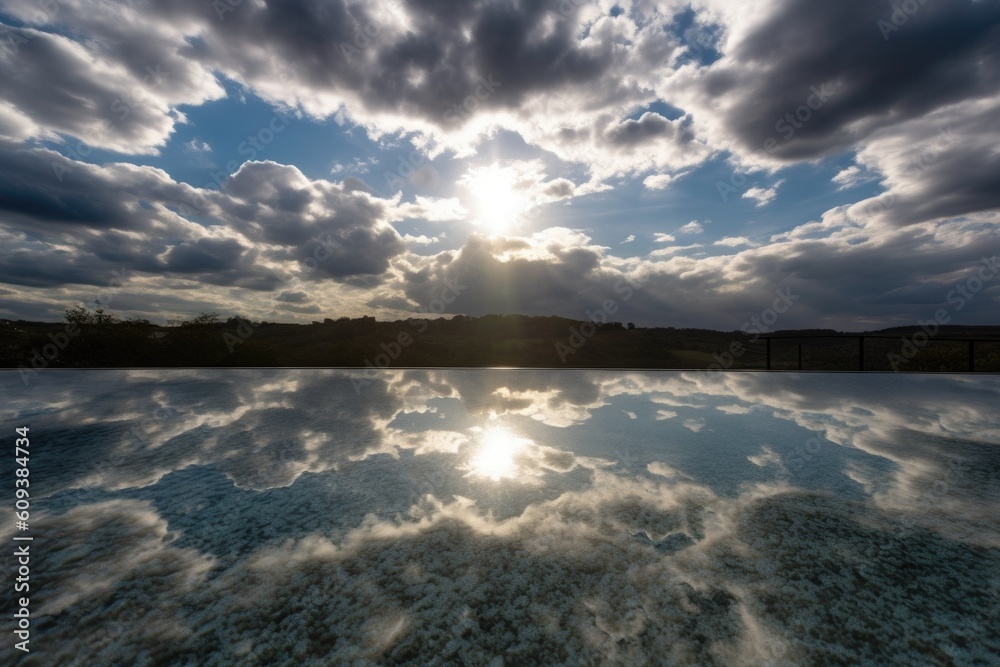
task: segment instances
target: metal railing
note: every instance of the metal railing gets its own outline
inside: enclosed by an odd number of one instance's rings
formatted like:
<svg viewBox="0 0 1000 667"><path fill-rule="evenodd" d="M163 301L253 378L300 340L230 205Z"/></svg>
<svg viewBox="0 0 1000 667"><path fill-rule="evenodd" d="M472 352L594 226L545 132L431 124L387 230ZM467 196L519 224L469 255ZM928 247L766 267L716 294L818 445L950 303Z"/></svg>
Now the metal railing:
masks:
<svg viewBox="0 0 1000 667"><path fill-rule="evenodd" d="M811 341L830 340L843 341L858 340L858 371L865 371L865 341L879 339L884 340L905 341L907 336L897 336L857 334L844 334L840 335L785 335L759 336L737 339L733 342L743 343L743 341L764 342L766 347L762 356L747 360L753 362L764 361L766 370L772 370L772 340L797 340L797 370L803 370L803 345L809 345ZM934 337L928 339L934 342L963 343L967 344L967 372L975 372L975 344L980 343L1000 344L1000 338L948 338Z"/></svg>

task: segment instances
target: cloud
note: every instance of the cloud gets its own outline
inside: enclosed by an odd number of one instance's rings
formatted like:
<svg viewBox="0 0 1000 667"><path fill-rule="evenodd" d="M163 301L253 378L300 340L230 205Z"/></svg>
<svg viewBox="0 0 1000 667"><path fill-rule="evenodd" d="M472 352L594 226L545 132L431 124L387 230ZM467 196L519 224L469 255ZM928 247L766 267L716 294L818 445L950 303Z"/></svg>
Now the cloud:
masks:
<svg viewBox="0 0 1000 667"><path fill-rule="evenodd" d="M411 246L421 246L432 245L440 242L442 240L438 237L428 237L425 235L414 236L408 234L403 236L404 242Z"/></svg>
<svg viewBox="0 0 1000 667"><path fill-rule="evenodd" d="M395 203L324 180L310 181L296 168L268 162L245 163L226 185L225 191L198 189L173 181L161 170L118 163L101 166L76 162L50 151L4 144L0 181L5 218L0 231L8 240L0 254L0 277L9 284L37 286L106 285L114 271L191 278L204 283L270 291L294 280L347 280L357 276L378 276L388 270L389 260L404 250L403 240L388 223L395 215ZM185 215L209 218L208 226L191 222Z"/></svg>
<svg viewBox="0 0 1000 667"><path fill-rule="evenodd" d="M69 142L74 151L90 153L90 146L132 154L153 153L165 143L182 117L178 105L199 105L225 94L212 72L180 53L185 44L182 24L151 23L137 14L136 8L73 2L57 4L53 20L74 25L74 36L87 35L90 39L76 40L61 33L43 31L52 26L35 23L46 14L25 3L4 3L6 12L31 26L12 30L20 39L4 39L0 54L10 65L0 73L7 119L22 128L14 134L56 139L59 132L81 140L84 144Z"/></svg>
<svg viewBox="0 0 1000 667"><path fill-rule="evenodd" d="M557 6L505 2L302 2L186 5L142 0L118 5L72 0L40 13L29 3L5 2L3 97L0 108L2 218L0 256L3 313L58 312L124 268L136 274L132 291L117 303L150 309L221 308L235 299L255 313L273 312L278 294L302 292L314 295L313 308L380 309L380 316L433 295L433 282L456 272L455 257L477 259L476 290L460 299L467 312L512 311L579 316L624 279L641 288L627 305L633 318L735 328L725 313L744 312L747 301L767 305L776 285L791 285L803 299L786 321L854 328L925 317L944 304L957 276L977 265L982 248L995 248L1000 154L982 147L998 145L1000 8L984 2L925 3L895 31L879 26L895 11L890 3L854 0L817 6L804 0L759 1L747 12L716 0L692 4L687 29L676 29L680 3L568 4ZM225 78L241 93L258 95L282 114L353 124L383 145L408 141L428 155L470 159L468 173L482 166L483 144L502 135L523 145L525 157L497 161L525 206L526 238L485 240L476 236L431 258L415 256L443 234L392 227L403 221L458 223L476 213L468 196L378 198L358 178L310 179L294 166L248 161L220 191L187 186L155 168L129 165L91 149L152 156L167 144L188 110L222 98ZM769 240L724 235L712 245L741 249L720 259L695 244L659 248L643 258L617 259L575 230L538 231L538 207L595 193L632 178L657 191L711 158L726 159L734 169L768 171L829 158L854 160L832 179L843 190L877 180L886 190L873 198L824 211ZM960 317L988 318L997 288L991 285ZM780 179L771 188L753 187L742 195L759 206L774 204ZM330 165L333 174L366 173L370 159ZM694 220L673 234L656 234L657 244L705 230ZM426 164L416 181L429 183L442 175ZM189 147L203 153L208 142L195 137ZM57 145L70 159L37 146Z"/></svg>
<svg viewBox="0 0 1000 667"><path fill-rule="evenodd" d="M725 237L714 242L713 245L718 246L728 247L751 246L757 245L752 241L745 237Z"/></svg>
<svg viewBox="0 0 1000 667"><path fill-rule="evenodd" d="M401 3L304 0L281 4L208 5L196 8L140 0L115 9L84 2L59 3L58 11L25 31L34 37L14 54L23 62L8 82L17 115L0 124L11 137L40 136L58 130L93 144L128 153L154 153L183 119L178 106L201 104L224 94L215 77L225 76L280 106L300 109L312 117L358 121L375 139L395 132L410 133L437 152L449 147L466 154L497 127L506 128L561 158L593 166L595 182L622 170L636 173L697 163L712 152L693 136L690 117L672 120L644 107L657 102L654 86L671 70L679 51L667 28L673 14L638 6L625 11L568 5L553 12L549 6L471 1L459 11L445 3L410 0ZM126 115L105 127L108 106L123 89L133 96ZM24 6L11 3L13 14L30 23L36 15ZM77 99L86 99L94 114L79 114ZM56 25L74 25L71 35L59 34ZM163 75L148 76L147 67Z"/></svg>
<svg viewBox="0 0 1000 667"><path fill-rule="evenodd" d="M600 267L603 248L591 245L588 237L567 229L553 228L523 239L488 237L472 234L458 253L447 252L435 257L409 257L397 266L401 270L387 286L392 294L402 292L408 299L419 304L430 304L447 284L462 285L460 292L447 307L447 312L474 315L493 313L582 313L584 307L601 307L620 274ZM376 304L385 297L376 297Z"/></svg>
<svg viewBox="0 0 1000 667"><path fill-rule="evenodd" d="M683 234L700 234L703 232L703 228L702 224L697 221L693 220L681 227L678 231L678 233Z"/></svg>
<svg viewBox="0 0 1000 667"><path fill-rule="evenodd" d="M881 174L887 193L870 200L859 202L851 209L852 214L872 216L885 224L901 226L997 210L1000 206L1000 197L991 185L1000 175L1000 152L981 149L985 145L994 145L1000 138L1000 133L992 119L1000 110L1000 95L976 103L944 109L879 132L858 153L858 162L871 172Z"/></svg>
<svg viewBox="0 0 1000 667"><path fill-rule="evenodd" d="M398 208L400 218L417 218L433 222L440 222L460 220L464 219L470 214L457 198L442 198L428 197L417 195L413 203L405 204Z"/></svg>
<svg viewBox="0 0 1000 667"><path fill-rule="evenodd" d="M605 141L613 145L630 147L640 144L645 144L658 137L674 134L674 126L670 121L658 114L646 111L638 120L629 119L606 130L604 134Z"/></svg>
<svg viewBox="0 0 1000 667"><path fill-rule="evenodd" d="M752 187L745 191L742 197L745 199L751 199L757 202L756 207L763 207L770 203L776 198L778 189L786 180L782 179L775 183L770 188Z"/></svg>
<svg viewBox="0 0 1000 667"><path fill-rule="evenodd" d="M630 234L626 239L621 242L621 244L625 244L634 242L636 238L635 234Z"/></svg>
<svg viewBox="0 0 1000 667"><path fill-rule="evenodd" d="M693 114L697 128L728 144L743 162L763 164L813 159L853 148L883 130L954 105L973 105L976 100L993 96L999 76L996 33L1000 24L1000 7L970 0L938 5L924 4L907 20L905 27L885 38L878 24L894 13L892 3L855 0L819 7L806 0L766 3L756 15L725 11L729 37L723 58L706 68L689 67L666 86L682 98L675 102ZM786 28L796 26L794 37ZM782 58L770 57L780 50Z"/></svg>
<svg viewBox="0 0 1000 667"><path fill-rule="evenodd" d="M184 146L186 150L197 153L211 152L212 148L207 142L196 138L184 143Z"/></svg>
<svg viewBox="0 0 1000 667"><path fill-rule="evenodd" d="M692 117L694 134L711 146L727 149L735 166L772 170L804 161L813 161L849 151L864 157L837 175L834 182L844 190L879 179L890 190L884 198L867 202L869 213L888 224L901 225L935 221L997 209L1000 203L986 183L998 175L998 154L977 149L997 133L991 122L1000 103L995 91L1000 79L1000 8L972 0L932 6L921 3L917 12L890 19L901 10L891 3L869 3L857 0L818 9L804 0L758 4L759 13L734 12L719 2L704 2L695 13L702 25L724 25L726 38L714 44L721 57L707 64L687 62L657 90ZM756 188L745 195L763 204L773 198L768 188ZM787 32L788 25L796 25L794 39ZM776 47L784 56L770 58Z"/></svg>
<svg viewBox="0 0 1000 667"><path fill-rule="evenodd" d="M309 295L304 292L294 292L290 291L279 294L276 298L280 301L287 303L303 303L309 301Z"/></svg>
<svg viewBox="0 0 1000 667"><path fill-rule="evenodd" d="M652 190L661 190L667 188L669 184L675 180L675 177L667 174L656 174L646 177L643 181L643 183L646 188Z"/></svg>
<svg viewBox="0 0 1000 667"><path fill-rule="evenodd" d="M852 189L868 182L875 180L877 176L871 174L861 167L857 165L852 165L837 173L833 178L832 182L838 185L838 191L843 191Z"/></svg>

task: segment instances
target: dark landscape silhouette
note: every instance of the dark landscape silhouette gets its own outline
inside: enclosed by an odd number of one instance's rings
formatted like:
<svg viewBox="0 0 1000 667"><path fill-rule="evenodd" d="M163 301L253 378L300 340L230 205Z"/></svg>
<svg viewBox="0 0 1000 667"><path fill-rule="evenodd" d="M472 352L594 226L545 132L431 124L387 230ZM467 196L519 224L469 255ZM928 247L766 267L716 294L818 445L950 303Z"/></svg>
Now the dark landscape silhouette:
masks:
<svg viewBox="0 0 1000 667"><path fill-rule="evenodd" d="M67 311L63 323L0 320L0 367L33 370L66 367L348 367L374 368L439 367L615 368L744 370L765 368L765 338L772 337L771 370L858 370L858 333L877 336L865 342L864 370L877 371L961 372L969 370L966 339L976 339L974 370L1000 372L1000 326L943 326L930 337L919 326L893 328L870 332L842 332L826 329L756 332L664 327L642 328L628 322L595 323L556 317L508 315L379 321L372 317L326 319L308 324L264 322L209 313L159 326L142 319L128 319L79 307Z"/></svg>

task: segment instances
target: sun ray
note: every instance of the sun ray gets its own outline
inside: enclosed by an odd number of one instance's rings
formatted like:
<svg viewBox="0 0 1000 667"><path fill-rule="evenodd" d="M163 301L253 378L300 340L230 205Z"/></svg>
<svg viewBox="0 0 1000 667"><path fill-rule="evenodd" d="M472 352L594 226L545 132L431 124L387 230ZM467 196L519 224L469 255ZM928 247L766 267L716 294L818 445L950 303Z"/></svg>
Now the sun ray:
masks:
<svg viewBox="0 0 1000 667"><path fill-rule="evenodd" d="M529 441L515 436L505 428L490 428L483 432L476 451L469 464L471 470L470 474L491 479L495 481L513 478L518 475L519 467L517 461L518 454Z"/></svg>
<svg viewBox="0 0 1000 667"><path fill-rule="evenodd" d="M530 205L528 199L517 187L517 174L512 167L502 167L495 164L487 167L473 169L463 177L462 182L473 197L475 217L474 222L494 234L501 234L512 229Z"/></svg>

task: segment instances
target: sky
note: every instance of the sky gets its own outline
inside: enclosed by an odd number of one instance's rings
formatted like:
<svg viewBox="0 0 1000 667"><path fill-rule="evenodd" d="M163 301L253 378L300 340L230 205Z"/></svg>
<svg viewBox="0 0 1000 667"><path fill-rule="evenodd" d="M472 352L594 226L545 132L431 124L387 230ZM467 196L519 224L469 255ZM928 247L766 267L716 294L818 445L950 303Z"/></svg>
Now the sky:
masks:
<svg viewBox="0 0 1000 667"><path fill-rule="evenodd" d="M412 0L0 1L0 319L56 320L76 304L161 323L209 311L261 320L306 322L334 317L515 313L735 330L772 309L773 328L823 327L854 331L921 322L997 325L1000 300L1000 92L1000 3L988 0L883 0L620 1Z"/></svg>

